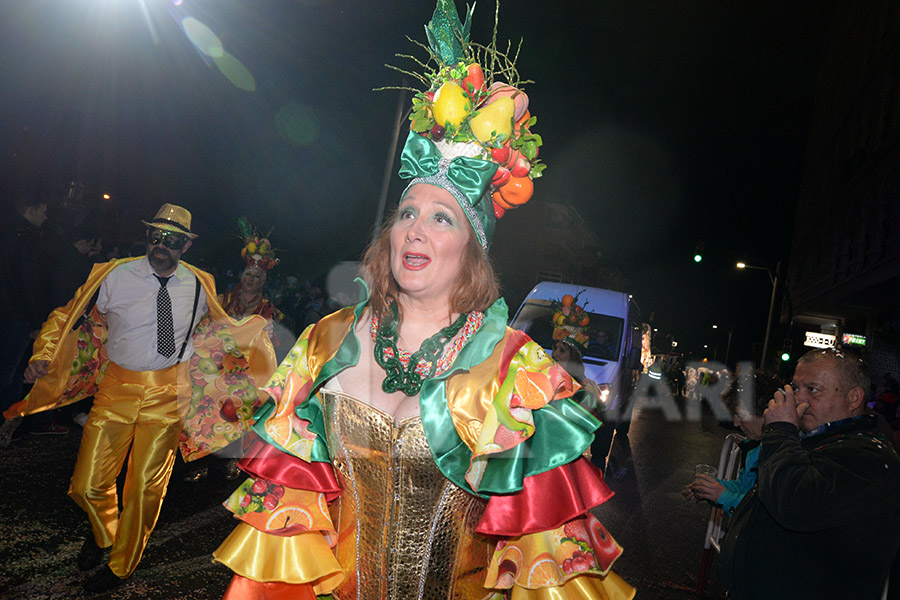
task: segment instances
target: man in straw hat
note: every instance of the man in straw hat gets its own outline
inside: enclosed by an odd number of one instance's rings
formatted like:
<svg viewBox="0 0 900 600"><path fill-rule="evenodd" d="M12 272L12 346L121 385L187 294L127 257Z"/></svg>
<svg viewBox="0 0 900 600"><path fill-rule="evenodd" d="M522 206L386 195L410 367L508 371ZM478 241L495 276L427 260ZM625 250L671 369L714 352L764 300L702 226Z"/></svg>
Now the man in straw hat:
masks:
<svg viewBox="0 0 900 600"><path fill-rule="evenodd" d="M147 226L147 251L145 257L115 260L95 266L87 280L67 305L53 311L38 335L25 377L35 385L29 395L7 411L7 417L30 414L71 403L93 393L94 403L85 427L68 495L87 513L93 535L86 538L76 560L79 568L86 571L101 565L104 549L109 548L109 564L84 581L86 591L99 592L122 584L135 571L158 517L180 443L185 460L194 459L224 447L240 437L257 404L254 380L267 378L274 369L274 355L262 317L252 317L238 326L218 303L212 276L180 260L197 236L191 229L191 213L178 205L164 204ZM119 514L116 481L126 456L130 456ZM227 375L228 386L219 385Z"/></svg>

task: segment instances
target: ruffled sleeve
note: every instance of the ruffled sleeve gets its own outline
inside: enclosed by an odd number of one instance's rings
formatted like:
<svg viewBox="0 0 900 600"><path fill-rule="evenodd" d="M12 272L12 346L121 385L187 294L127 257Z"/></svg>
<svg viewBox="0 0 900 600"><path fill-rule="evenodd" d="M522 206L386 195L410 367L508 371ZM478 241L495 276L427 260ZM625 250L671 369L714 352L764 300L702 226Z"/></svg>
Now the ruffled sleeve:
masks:
<svg viewBox="0 0 900 600"><path fill-rule="evenodd" d="M623 549L590 511L613 496L598 469L583 457L601 423L571 399L580 386L526 334L505 327L505 304L496 304L487 314L483 328L456 360L456 372L423 385L421 409L429 445L443 474L463 489L488 498L487 508L475 531L499 539L483 584L504 597L528 599L633 598L635 590L610 570Z"/></svg>

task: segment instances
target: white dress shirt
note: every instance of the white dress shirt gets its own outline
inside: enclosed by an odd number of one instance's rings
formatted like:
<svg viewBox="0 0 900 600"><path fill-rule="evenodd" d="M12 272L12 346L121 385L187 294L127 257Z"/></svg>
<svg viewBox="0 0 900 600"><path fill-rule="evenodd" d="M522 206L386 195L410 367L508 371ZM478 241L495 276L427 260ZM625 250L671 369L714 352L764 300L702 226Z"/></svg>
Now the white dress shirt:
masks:
<svg viewBox="0 0 900 600"><path fill-rule="evenodd" d="M141 371L161 370L176 364L180 350L188 333L194 304L196 277L180 262L166 286L171 299L176 351L170 358L157 353L157 295L161 285L146 256L141 259L120 265L113 269L101 284L96 305L99 311L106 315L108 331L107 352L111 361L128 370ZM207 296L201 286L194 327L208 311ZM182 360L188 360L193 352L192 342L189 338Z"/></svg>

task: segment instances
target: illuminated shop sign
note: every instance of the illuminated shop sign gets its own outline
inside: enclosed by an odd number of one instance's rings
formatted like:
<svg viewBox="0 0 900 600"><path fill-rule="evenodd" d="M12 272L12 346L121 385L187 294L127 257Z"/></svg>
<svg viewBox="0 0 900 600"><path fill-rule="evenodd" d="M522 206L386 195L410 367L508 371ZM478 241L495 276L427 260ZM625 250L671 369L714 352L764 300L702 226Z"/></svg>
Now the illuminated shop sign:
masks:
<svg viewBox="0 0 900 600"><path fill-rule="evenodd" d="M866 346L866 337L863 335L847 333L842 335L842 341L843 345Z"/></svg>
<svg viewBox="0 0 900 600"><path fill-rule="evenodd" d="M804 345L809 347L818 348L831 348L835 346L836 337L833 335L816 332L811 332L807 331Z"/></svg>

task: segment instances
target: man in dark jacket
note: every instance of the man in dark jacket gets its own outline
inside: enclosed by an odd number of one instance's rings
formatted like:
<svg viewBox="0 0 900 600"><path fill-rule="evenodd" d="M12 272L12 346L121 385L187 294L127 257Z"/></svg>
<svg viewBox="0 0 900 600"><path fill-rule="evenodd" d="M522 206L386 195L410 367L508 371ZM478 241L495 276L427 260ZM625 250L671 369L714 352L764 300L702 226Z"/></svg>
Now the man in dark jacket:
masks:
<svg viewBox="0 0 900 600"><path fill-rule="evenodd" d="M837 350L811 351L799 360L791 385L776 393L765 412L765 428L759 456L758 483L736 510L723 543L719 563L719 578L734 598L768 600L880 599L900 540L900 460L888 442L878 436L875 417L864 413L864 400L869 380L861 360Z"/></svg>

